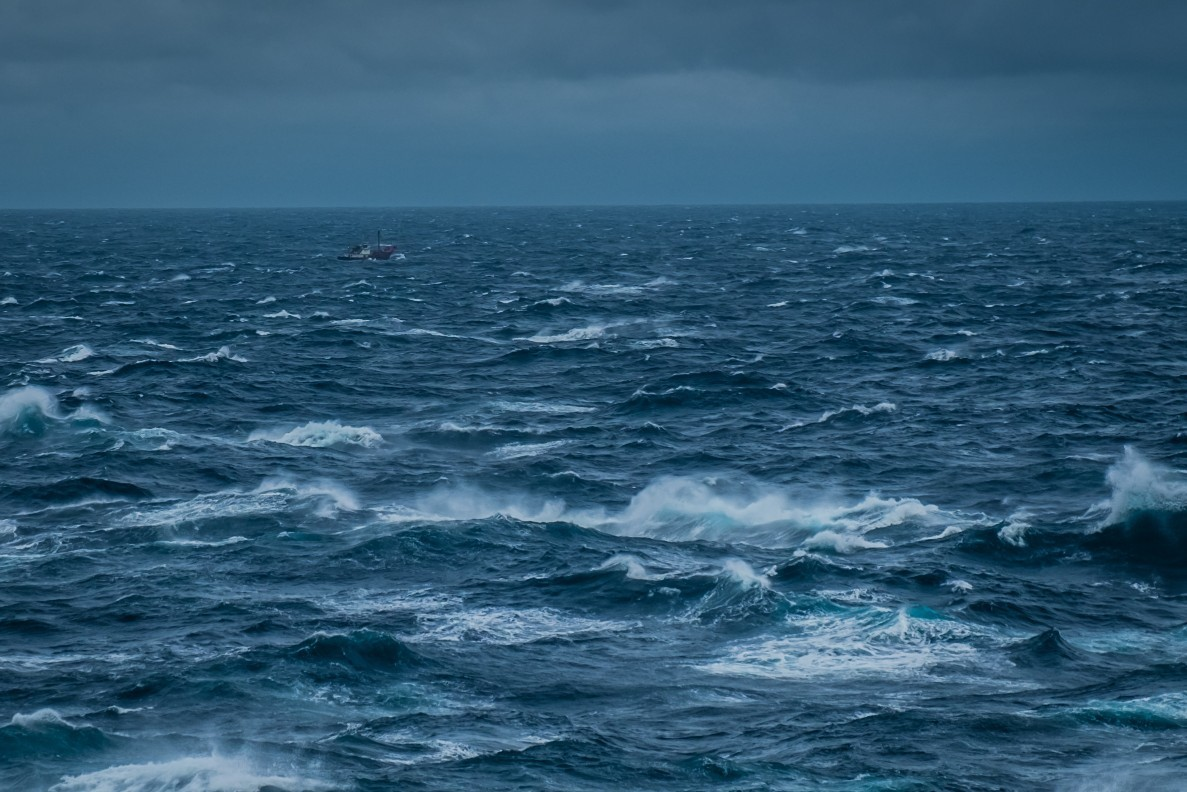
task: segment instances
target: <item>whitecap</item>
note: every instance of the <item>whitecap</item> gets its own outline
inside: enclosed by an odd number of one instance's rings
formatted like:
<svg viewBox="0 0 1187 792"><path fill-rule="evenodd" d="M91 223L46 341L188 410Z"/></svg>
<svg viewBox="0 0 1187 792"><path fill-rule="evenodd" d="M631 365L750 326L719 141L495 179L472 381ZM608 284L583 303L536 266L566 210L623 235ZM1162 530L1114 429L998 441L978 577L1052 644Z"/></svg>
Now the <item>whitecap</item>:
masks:
<svg viewBox="0 0 1187 792"><path fill-rule="evenodd" d="M497 401L493 405L502 411L514 412L560 414L585 413L594 412L598 408L592 407L557 403L535 402L528 401L522 402Z"/></svg>
<svg viewBox="0 0 1187 792"><path fill-rule="evenodd" d="M328 518L336 517L338 511L356 511L361 507L352 492L338 483L325 479L307 483L297 483L285 478L268 478L252 491L232 490L203 494L187 501L148 504L127 512L116 521L118 525L129 527L168 525L219 518L239 517L257 514L270 514L283 513L303 504L314 505L316 515Z"/></svg>
<svg viewBox="0 0 1187 792"><path fill-rule="evenodd" d="M1113 491L1107 504L1108 515L1098 527L1121 523L1137 512L1150 511L1187 512L1187 480L1181 473L1150 462L1132 447L1126 445L1122 458L1108 469L1106 479ZM0 421L4 414L0 408Z"/></svg>
<svg viewBox="0 0 1187 792"><path fill-rule="evenodd" d="M275 789L290 792L333 789L331 785L304 778L269 774L258 770L242 759L215 756L205 757L188 757L165 762L121 765L93 772L65 777L48 792L242 792L246 790Z"/></svg>
<svg viewBox="0 0 1187 792"><path fill-rule="evenodd" d="M44 358L37 361L38 363L79 362L94 356L96 353L92 348L85 344L78 344L67 348L59 353L57 357Z"/></svg>
<svg viewBox="0 0 1187 792"><path fill-rule="evenodd" d="M7 296L0 300L0 306L11 305L19 305L17 299L11 296Z"/></svg>
<svg viewBox="0 0 1187 792"><path fill-rule="evenodd" d="M871 541L862 536L830 530L824 530L805 539L803 543L803 547L814 550L829 550L839 553L846 554L861 550L886 548L890 545L883 542Z"/></svg>
<svg viewBox="0 0 1187 792"><path fill-rule="evenodd" d="M597 567L596 571L619 569L623 571L628 579L641 580L656 579L649 574L641 561L635 556L628 554L616 554Z"/></svg>
<svg viewBox="0 0 1187 792"><path fill-rule="evenodd" d="M872 493L853 504L829 502L816 495L798 502L776 488L761 485L731 486L726 483L680 477L666 477L654 481L637 494L617 513L602 508L570 509L562 499L543 499L520 495L492 494L468 485L443 487L409 504L381 509L382 519L391 522L477 520L503 515L521 521L542 523L563 521L617 535L650 537L670 541L716 541L748 544L775 549L797 547L820 532L833 532L817 540L818 546L844 552L875 548L874 540L858 540L869 532L911 525L923 527L981 524L982 517L963 517L911 498L885 498ZM848 533L853 539L838 538Z"/></svg>
<svg viewBox="0 0 1187 792"><path fill-rule="evenodd" d="M961 357L958 353L950 349L942 348L927 354L924 359L930 361L945 362L957 359Z"/></svg>
<svg viewBox="0 0 1187 792"><path fill-rule="evenodd" d="M16 713L10 718L9 725L16 726L31 730L35 730L48 725L53 726L65 726L73 729L78 728L73 724L69 723L59 712L51 708L43 708L29 714Z"/></svg>
<svg viewBox="0 0 1187 792"><path fill-rule="evenodd" d="M561 334L549 335L542 332L527 338L519 338L515 340L526 340L541 344L574 342L592 340L603 337L609 325L601 324L592 324L587 326L573 329Z"/></svg>
<svg viewBox="0 0 1187 792"><path fill-rule="evenodd" d="M497 458L505 460L518 459L543 455L567 445L569 441L563 440L542 443L514 443L501 446L490 453Z"/></svg>
<svg viewBox="0 0 1187 792"><path fill-rule="evenodd" d="M137 343L157 347L163 349L178 351L180 348L171 344L158 342L151 339L133 339L131 343Z"/></svg>
<svg viewBox="0 0 1187 792"><path fill-rule="evenodd" d="M221 360L228 360L241 363L249 362L246 359L238 355L234 354L228 346L222 346L215 352L210 353L192 358L183 359L178 362L204 362L215 363Z"/></svg>
<svg viewBox="0 0 1187 792"><path fill-rule="evenodd" d="M824 679L835 681L858 678L927 677L934 666L955 664L982 665L991 661L979 648L990 636L979 628L950 619L925 609L889 609L878 607L854 607L843 613L804 614L796 618L796 635L743 642L730 648L722 659L702 665L702 670L719 675L809 680Z"/></svg>
<svg viewBox="0 0 1187 792"><path fill-rule="evenodd" d="M264 314L262 318L288 318L298 319L302 318L299 314L295 314L283 309L277 312L269 314Z"/></svg>
<svg viewBox="0 0 1187 792"><path fill-rule="evenodd" d="M85 404L72 413L67 413L63 411L56 397L47 389L37 386L25 386L10 390L0 395L0 434L27 435L41 434L49 421L77 420L82 421L90 420L106 423L108 419L99 410Z"/></svg>
<svg viewBox="0 0 1187 792"><path fill-rule="evenodd" d="M278 430L259 430L252 432L248 438L249 442L264 441L302 447L329 447L337 445L355 445L370 448L383 442L383 436L369 427L359 427L344 425L335 421L313 422L286 431Z"/></svg>
<svg viewBox="0 0 1187 792"><path fill-rule="evenodd" d="M512 609L497 607L485 607L448 613L432 613L423 615L418 619L423 631L406 637L409 642L471 642L505 646L525 644L543 640L580 635L621 632L637 628L639 623L599 620L569 615L551 608Z"/></svg>
<svg viewBox="0 0 1187 792"><path fill-rule="evenodd" d="M914 299L889 295L882 295L871 300L875 303L903 307L919 304L919 301Z"/></svg>
<svg viewBox="0 0 1187 792"><path fill-rule="evenodd" d="M819 424L824 423L834 418L851 413L856 413L863 416L868 416L880 413L891 413L897 411L897 405L891 402L881 402L871 406L856 404L850 407L827 411L821 414L815 421L809 422L802 421L782 427L779 431L801 428L812 423Z"/></svg>

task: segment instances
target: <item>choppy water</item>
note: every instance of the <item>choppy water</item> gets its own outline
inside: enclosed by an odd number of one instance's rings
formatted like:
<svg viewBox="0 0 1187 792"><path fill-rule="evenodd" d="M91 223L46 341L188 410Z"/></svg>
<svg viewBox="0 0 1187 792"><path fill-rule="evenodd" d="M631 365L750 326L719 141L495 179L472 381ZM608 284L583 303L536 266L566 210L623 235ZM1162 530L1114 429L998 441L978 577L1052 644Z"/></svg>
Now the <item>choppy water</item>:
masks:
<svg viewBox="0 0 1187 792"><path fill-rule="evenodd" d="M1187 205L1114 205L194 212L3 212L0 226L0 787L61 792L452 789L1105 790L1181 789L1187 769L1187 409ZM399 239L405 259L361 264L333 260L341 248L382 226Z"/></svg>

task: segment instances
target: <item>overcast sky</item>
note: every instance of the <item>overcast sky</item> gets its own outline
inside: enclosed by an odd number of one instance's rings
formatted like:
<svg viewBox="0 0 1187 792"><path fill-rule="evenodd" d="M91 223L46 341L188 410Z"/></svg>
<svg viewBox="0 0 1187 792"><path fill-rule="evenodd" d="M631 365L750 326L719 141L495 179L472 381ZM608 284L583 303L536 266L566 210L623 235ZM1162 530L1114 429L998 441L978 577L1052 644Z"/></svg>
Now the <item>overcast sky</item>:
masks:
<svg viewBox="0 0 1187 792"><path fill-rule="evenodd" d="M1187 199L1187 0L221 0L0 0L0 207L400 206L457 205Z"/></svg>

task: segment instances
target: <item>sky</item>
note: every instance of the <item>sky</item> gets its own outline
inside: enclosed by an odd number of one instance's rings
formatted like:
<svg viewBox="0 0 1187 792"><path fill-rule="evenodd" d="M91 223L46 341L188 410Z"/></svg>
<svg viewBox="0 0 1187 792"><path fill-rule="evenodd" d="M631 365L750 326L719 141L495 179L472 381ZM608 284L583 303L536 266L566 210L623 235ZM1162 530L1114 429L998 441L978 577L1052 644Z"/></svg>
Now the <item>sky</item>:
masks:
<svg viewBox="0 0 1187 792"><path fill-rule="evenodd" d="M1187 3L1183 0L257 0L0 0L0 208L35 208L820 203L1187 199Z"/></svg>

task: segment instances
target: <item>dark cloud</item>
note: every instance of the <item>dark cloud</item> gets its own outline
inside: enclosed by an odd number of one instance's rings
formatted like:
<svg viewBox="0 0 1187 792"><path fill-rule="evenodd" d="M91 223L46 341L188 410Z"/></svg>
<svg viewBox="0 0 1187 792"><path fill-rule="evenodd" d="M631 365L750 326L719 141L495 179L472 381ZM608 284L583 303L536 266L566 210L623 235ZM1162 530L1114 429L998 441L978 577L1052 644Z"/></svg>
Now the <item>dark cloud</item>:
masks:
<svg viewBox="0 0 1187 792"><path fill-rule="evenodd" d="M1003 172L1031 185L1046 164L1081 157L1080 172L1110 172L1118 193L1164 197L1182 183L1183 160L1174 141L1187 132L1187 4L1181 0L5 0L0 4L0 146L21 154L0 167L10 206L35 189L55 200L42 175L47 168L71 168L92 194L159 194L153 173L202 183L214 202L356 202L339 173L356 175L377 163L404 177L412 196L400 203L581 200L570 181L601 187L584 200L682 200L684 194L745 201L746 191L734 182L745 173L756 201L1010 197ZM1075 167L1050 164L1051 197L1097 196L1107 180L1077 176ZM980 179L944 182L963 157ZM969 189L968 184L1000 184L994 191Z"/></svg>
<svg viewBox="0 0 1187 792"><path fill-rule="evenodd" d="M1063 0L664 0L568 2L553 0L343 0L328 3L303 0L130 0L98 3L86 0L7 0L0 8L0 61L6 87L50 89L72 79L94 88L143 88L152 81L230 90L252 87L315 90L354 84L394 89L436 77L580 80L676 72L727 71L816 80L979 77L1059 73L1129 73L1181 79L1187 76L1187 4L1177 0Z"/></svg>

